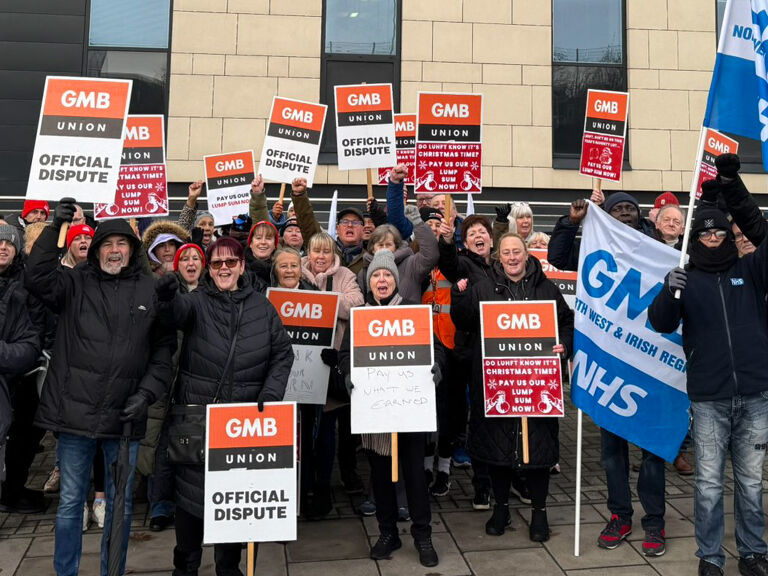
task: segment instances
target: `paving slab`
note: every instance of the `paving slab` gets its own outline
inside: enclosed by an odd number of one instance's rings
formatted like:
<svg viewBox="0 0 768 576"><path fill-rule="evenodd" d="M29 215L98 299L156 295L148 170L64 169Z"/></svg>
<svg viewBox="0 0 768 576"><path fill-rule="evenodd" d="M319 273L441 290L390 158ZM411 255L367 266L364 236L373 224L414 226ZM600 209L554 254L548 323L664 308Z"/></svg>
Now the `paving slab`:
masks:
<svg viewBox="0 0 768 576"><path fill-rule="evenodd" d="M0 574L12 574L16 571L32 542L32 538L14 538L10 539L0 540Z"/></svg>
<svg viewBox="0 0 768 576"><path fill-rule="evenodd" d="M430 568L424 567L419 563L418 554L411 538L404 539L402 548L394 552L391 559L377 562L381 576L433 576L437 575L444 576L471 576L471 571L450 535L446 533L432 535L433 544L439 558L438 566ZM372 546L375 542L375 537L371 541Z"/></svg>
<svg viewBox="0 0 768 576"><path fill-rule="evenodd" d="M287 544L287 556L289 562L301 562L363 558L368 558L370 550L361 519L336 519L338 520L311 522L300 522L298 526L298 540Z"/></svg>
<svg viewBox="0 0 768 576"><path fill-rule="evenodd" d="M675 510L668 507L665 516L665 530L667 538L690 537L695 536L695 528L693 522L687 518L682 516ZM631 541L642 541L644 537L644 531L638 517L633 524L633 530L628 539Z"/></svg>
<svg viewBox="0 0 768 576"><path fill-rule="evenodd" d="M694 518L694 498L692 497L680 498L670 498L666 500L667 508L671 506L673 507L684 516L690 518Z"/></svg>
<svg viewBox="0 0 768 576"><path fill-rule="evenodd" d="M354 559L352 560L344 560L317 562L293 563L288 565L288 572L289 576L379 576L379 572L375 561L368 559ZM271 576L271 572L263 572L263 573Z"/></svg>
<svg viewBox="0 0 768 576"><path fill-rule="evenodd" d="M547 515L549 526L573 525L575 518L575 505L549 505L547 508ZM593 505L581 505L581 524L587 524L594 523L603 524L606 520ZM518 512L524 519L527 524L530 524L531 511L530 507L525 509L519 509Z"/></svg>
<svg viewBox="0 0 768 576"><path fill-rule="evenodd" d="M485 533L485 524L491 516L491 511L476 511L449 513L445 513L441 515L448 529L462 552L488 550L497 550L521 548L534 548L542 546L529 540L528 533L528 525L522 517L513 510L512 515L512 526L502 536L490 536Z"/></svg>
<svg viewBox="0 0 768 576"><path fill-rule="evenodd" d="M35 537L25 557L53 556L54 552L54 535L42 536ZM84 534L82 540L82 554L100 554L102 533L92 533L90 534Z"/></svg>
<svg viewBox="0 0 768 576"><path fill-rule="evenodd" d="M370 516L368 517L362 517L363 524L367 535L370 537L378 536L380 533L378 522L375 516ZM433 509L431 525L433 533L443 533L448 531L440 515ZM410 533L411 521L407 522L397 522L398 533L402 536L405 535L410 537Z"/></svg>
<svg viewBox="0 0 768 576"><path fill-rule="evenodd" d="M614 550L605 550L598 547L596 541L600 531L599 527L595 525L581 526L580 543L580 557L574 557L574 526L570 526L561 526L556 530L552 530L551 538L544 545L560 566L565 570L585 568L596 568L638 565L645 564L644 557L640 554L628 543L624 543Z"/></svg>
<svg viewBox="0 0 768 576"><path fill-rule="evenodd" d="M546 550L542 548L535 549L501 550L477 552L468 552L464 556L476 576L498 576L502 573L506 576L527 576L533 574L537 576L558 576L564 573Z"/></svg>
<svg viewBox="0 0 768 576"><path fill-rule="evenodd" d="M565 573L569 576L616 576L617 570L616 566L606 568L588 569L574 570L570 570ZM631 566L623 566L620 568L621 576L657 576L658 574L651 566L645 565L635 565Z"/></svg>
<svg viewBox="0 0 768 576"><path fill-rule="evenodd" d="M176 542L174 529L167 529L160 532L153 532L146 530L132 531L127 554L126 570L132 570L136 572L141 572L167 570L169 572L173 570L173 550Z"/></svg>

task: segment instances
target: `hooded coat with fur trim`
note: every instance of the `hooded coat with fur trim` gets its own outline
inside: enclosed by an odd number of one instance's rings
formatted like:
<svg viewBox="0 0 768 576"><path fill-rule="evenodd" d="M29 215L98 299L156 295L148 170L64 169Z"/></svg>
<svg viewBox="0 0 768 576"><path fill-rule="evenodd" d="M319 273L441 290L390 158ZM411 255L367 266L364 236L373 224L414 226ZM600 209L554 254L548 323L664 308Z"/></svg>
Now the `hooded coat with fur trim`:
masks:
<svg viewBox="0 0 768 576"><path fill-rule="evenodd" d="M146 254L153 272L155 272L161 265L149 258L149 249L160 234L172 234L176 236L181 240L183 244L190 241L190 236L189 232L179 225L173 222L165 220L160 220L151 224L144 232L141 239L143 249Z"/></svg>
<svg viewBox="0 0 768 576"><path fill-rule="evenodd" d="M28 290L44 301L59 317L52 358L35 422L40 427L54 431L95 438L119 438L122 431L120 415L128 397L141 389L149 395L150 402L164 393L172 377L171 356L176 334L162 328L158 321L153 277L142 266L140 241L125 220L110 220L99 225L89 250L88 260L73 269L63 269L58 265L57 230L47 227L36 243L28 260L25 281ZM117 274L108 274L101 269L98 255L99 247L107 237L115 234L127 237L133 249L128 265ZM134 422L132 436L139 439L144 435L146 421Z"/></svg>

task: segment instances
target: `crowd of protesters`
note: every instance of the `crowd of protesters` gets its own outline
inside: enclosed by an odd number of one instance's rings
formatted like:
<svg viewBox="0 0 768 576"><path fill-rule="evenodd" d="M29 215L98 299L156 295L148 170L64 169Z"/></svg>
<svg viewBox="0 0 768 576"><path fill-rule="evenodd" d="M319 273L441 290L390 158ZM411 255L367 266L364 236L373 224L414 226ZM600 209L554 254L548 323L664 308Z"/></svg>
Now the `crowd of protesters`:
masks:
<svg viewBox="0 0 768 576"><path fill-rule="evenodd" d="M480 345L480 301L555 300L559 342L551 351L565 362L573 353L574 314L529 249L547 249L550 265L575 271L579 254L579 227L591 204L577 199L549 234L537 229L530 205L520 202L497 207L494 221L482 215L460 216L444 195L420 196L415 204L404 202L405 165L390 172L384 207L372 198L364 206L339 209L333 236L316 219L305 180L294 179L287 208L281 199L269 208L261 176L252 181L250 210L222 226L197 205L204 183L194 182L178 220L154 221L141 233L126 220L92 221L73 198L63 198L52 212L47 202L27 201L21 213L0 220L0 460L6 463L0 506L3 512L33 514L46 510L45 492L26 487L31 463L47 429L56 435L57 458L43 491L60 493L55 526L54 569L59 576L78 574L83 532L91 519L101 528L111 524L115 494L113 471L120 439L128 429L130 474L122 526L130 532L134 471L146 478L152 531L175 525L174 575L197 575L202 553L204 472L202 458L177 453L169 443L177 418L200 419L207 403L282 401L294 358L290 339L264 293L270 287L337 292L340 296L334 345L320 355L330 371L326 405L301 405L301 515L308 520L323 519L333 510L331 475L337 457L343 488L350 494L365 494L360 513L377 517L380 535L369 556L386 560L402 545L396 522L408 519L421 564L430 568L440 562L431 538L431 500L451 493L451 467L472 467L473 508L491 511L484 529L489 536L501 536L511 524L510 494L531 507L528 535L536 543L550 539L547 506L550 476L559 472L558 419L536 417L528 426L530 458L523 463L520 418L485 418ZM725 456L730 448L734 464L736 540L741 574L767 576L761 470L768 438L768 250L763 243L768 225L739 177L738 156L724 155L717 159L718 177L706 184L692 225L688 267L672 269L649 310L649 321L659 332L673 332L682 319L693 427L673 466L682 475L696 474L696 532L700 575L723 574ZM384 434L350 434L350 314L352 308L428 304L433 312L435 360L430 385L436 386L438 433L400 433L397 438L402 481L391 482L392 437ZM679 250L686 216L672 193L661 194L646 219L632 194L594 190L590 200L621 223ZM611 518L596 540L601 549L615 549L631 533L633 516L627 440L602 429L602 462L605 472ZM665 553L665 462L643 449L637 491L644 513L642 551L649 557ZM216 544L215 561L218 575L240 575L241 544ZM364 482L356 455L360 445L368 457L369 483ZM110 531L104 529L101 573L106 576ZM62 226L69 226L63 249L57 243ZM685 458L692 443L695 465Z"/></svg>

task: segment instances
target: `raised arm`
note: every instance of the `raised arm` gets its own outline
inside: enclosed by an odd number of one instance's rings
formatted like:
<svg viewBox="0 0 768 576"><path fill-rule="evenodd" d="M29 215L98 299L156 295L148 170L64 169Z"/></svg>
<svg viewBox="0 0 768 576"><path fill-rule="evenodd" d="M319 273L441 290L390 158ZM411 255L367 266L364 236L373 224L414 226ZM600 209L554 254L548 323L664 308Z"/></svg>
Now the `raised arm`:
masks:
<svg viewBox="0 0 768 576"><path fill-rule="evenodd" d="M305 178L295 178L292 183L292 199L296 216L297 222L301 231L305 247L307 246L310 238L314 235L323 231L321 226L315 217L313 209L307 193L307 183Z"/></svg>

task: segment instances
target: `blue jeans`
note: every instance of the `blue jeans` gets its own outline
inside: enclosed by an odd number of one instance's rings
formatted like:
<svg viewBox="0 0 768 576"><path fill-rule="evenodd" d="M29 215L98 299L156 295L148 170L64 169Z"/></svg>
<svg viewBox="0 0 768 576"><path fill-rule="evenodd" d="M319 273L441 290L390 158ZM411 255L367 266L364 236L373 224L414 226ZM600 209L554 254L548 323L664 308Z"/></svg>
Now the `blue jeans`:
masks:
<svg viewBox="0 0 768 576"><path fill-rule="evenodd" d="M765 522L762 500L762 477L768 433L768 391L760 394L745 396L736 396L729 400L718 401L692 402L696 476L695 507L695 533L698 546L697 556L722 568L726 562L721 546L724 536L723 497L724 471L728 449L730 445L734 479L735 538L739 555L744 558L768 552L763 536Z"/></svg>
<svg viewBox="0 0 768 576"><path fill-rule="evenodd" d="M633 516L632 497L629 482L629 468L628 441L604 429L601 429L601 460L605 471L608 494L607 506L610 512L629 522ZM645 450L642 450L642 459L637 486L637 492L645 513L642 519L643 530L664 530L665 498L665 464L663 459Z"/></svg>
<svg viewBox="0 0 768 576"><path fill-rule="evenodd" d="M84 506L90 487L92 463L97 446L97 439L63 433L59 433L57 452L61 476L60 497L55 526L54 568L58 576L77 576L82 548L82 526ZM101 440L105 463L106 513L101 549L101 576L107 576L107 553L115 490L112 466L117 458L120 440ZM139 441L130 442L129 458L131 471L126 490L126 500L124 522L125 532L121 570L121 575L125 568L125 561L131 524L132 506L132 487L138 451Z"/></svg>

